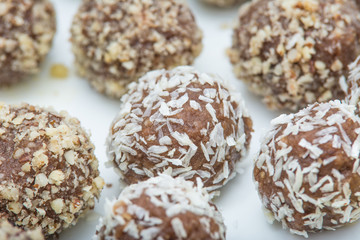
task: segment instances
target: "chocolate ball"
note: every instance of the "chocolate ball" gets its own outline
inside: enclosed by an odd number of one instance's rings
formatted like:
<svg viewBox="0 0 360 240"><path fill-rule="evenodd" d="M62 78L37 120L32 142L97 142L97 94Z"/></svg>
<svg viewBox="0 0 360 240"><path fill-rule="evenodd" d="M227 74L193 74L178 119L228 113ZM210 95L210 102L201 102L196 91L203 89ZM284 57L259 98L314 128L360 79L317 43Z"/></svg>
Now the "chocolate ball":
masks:
<svg viewBox="0 0 360 240"><path fill-rule="evenodd" d="M106 207L106 215L101 219L95 239L103 240L108 239L112 239L116 240L125 239L133 240L138 239L146 239L150 240L161 239L167 240L174 239L183 239L192 240L207 239L212 240L219 239L225 239L225 228L221 214L217 209L210 201L210 197L207 192L199 187L194 189L193 183L180 178L173 179L172 177L165 175L161 175L140 183L131 185L123 190L117 200L108 203Z"/></svg>
<svg viewBox="0 0 360 240"><path fill-rule="evenodd" d="M350 71L350 73L348 79L348 89L347 94L345 100L348 104L354 105L356 108L355 112L359 117L360 111L359 112L360 106L360 57L358 57L354 62L349 65Z"/></svg>
<svg viewBox="0 0 360 240"><path fill-rule="evenodd" d="M47 0L30 0L26 1L20 0L7 1L0 2L0 86L14 83L26 76L30 74L34 74L39 72L40 65L49 51L51 46L56 29L55 11L52 4Z"/></svg>
<svg viewBox="0 0 360 240"><path fill-rule="evenodd" d="M360 53L360 20L359 9L352 0L256 0L242 6L239 12L239 16L233 34L233 43L228 52L237 77L245 82L251 91L263 97L263 101L272 109L284 109L297 110L315 102L323 102L333 99L343 99L345 95L348 66Z"/></svg>
<svg viewBox="0 0 360 240"><path fill-rule="evenodd" d="M360 208L360 170L359 166L360 142L360 118L354 114L354 107L336 100L325 103L316 103L294 114L280 116L272 121L272 129L262 143L260 152L255 161L254 172L255 183L261 200L266 210L268 216L282 223L284 228L289 228L291 233L307 236L308 232L316 232L324 230L333 230L348 223L358 220Z"/></svg>
<svg viewBox="0 0 360 240"><path fill-rule="evenodd" d="M87 1L83 2L74 18L71 30L72 49L75 55L75 64L80 75L89 80L92 86L98 91L112 97L119 98L124 93L127 84L136 80L150 70L166 68L172 68L179 65L187 65L192 63L202 50L202 33L196 24L193 14L184 0L158 0L142 1L130 0L122 1L118 0L112 1Z"/></svg>
<svg viewBox="0 0 360 240"><path fill-rule="evenodd" d="M150 72L140 79L138 83L130 85L128 93L122 97L122 103L120 112L112 123L107 143L109 160L121 175L125 182L129 184L148 179L161 173L166 172L173 176L180 176L195 182L199 176L208 190L212 191L220 188L236 175L236 165L246 153L250 142L252 129L252 122L244 106L239 94L231 91L232 87L225 84L221 78L200 72L191 67L178 67L170 71L158 70Z"/></svg>
<svg viewBox="0 0 360 240"><path fill-rule="evenodd" d="M3 219L0 223L0 239L5 240L45 240L45 239L41 231L41 228L37 228L36 230L29 231L31 230L26 231L20 228L14 226L7 221Z"/></svg>
<svg viewBox="0 0 360 240"><path fill-rule="evenodd" d="M88 210L94 208L95 200L99 195L104 183L101 177L99 177L98 162L94 154L94 145L90 142L88 134L82 129L78 120L70 117L66 112L58 113L52 110L33 106L27 104L15 105L0 104L0 215L2 219L6 219L10 222L24 229L34 229L41 226L43 233L47 236L58 233L65 228L75 224L78 218Z"/></svg>

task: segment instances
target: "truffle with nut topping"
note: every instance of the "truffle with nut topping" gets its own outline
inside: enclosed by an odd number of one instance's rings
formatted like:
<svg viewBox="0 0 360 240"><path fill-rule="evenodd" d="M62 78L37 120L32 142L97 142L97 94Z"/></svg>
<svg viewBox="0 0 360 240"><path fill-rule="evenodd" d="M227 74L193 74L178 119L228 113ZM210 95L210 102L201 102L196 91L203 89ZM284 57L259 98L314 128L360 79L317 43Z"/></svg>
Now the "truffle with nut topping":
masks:
<svg viewBox="0 0 360 240"><path fill-rule="evenodd" d="M31 230L26 231L20 228L14 226L7 221L3 219L0 223L0 239L3 240L45 240L40 227L35 230L29 231Z"/></svg>
<svg viewBox="0 0 360 240"><path fill-rule="evenodd" d="M47 0L4 0L0 2L0 85L6 85L14 83L20 80L25 76L39 72L40 64L44 59L50 49L56 28L55 13L52 4Z"/></svg>
<svg viewBox="0 0 360 240"><path fill-rule="evenodd" d="M114 240L127 239L131 240L140 239L145 239L149 240L162 239L168 240L173 239L180 239L194 240L203 239L216 240L225 239L225 228L221 214L214 205L210 201L210 197L206 191L199 186L194 188L193 183L180 178L174 179L167 175L162 175L130 186L124 189L117 200L108 203L106 207L106 215L101 219L95 239L102 240Z"/></svg>
<svg viewBox="0 0 360 240"><path fill-rule="evenodd" d="M91 85L98 91L112 97L118 98L125 93L126 85L131 82L136 80L150 70L160 69L164 68L169 69L179 65L187 65L192 64L194 60L200 53L202 49L202 33L195 21L193 14L184 0L150 0L146 1L132 0L99 1L83 1L83 2L74 19L71 29L72 48L75 55L75 63L79 74L90 81Z"/></svg>
<svg viewBox="0 0 360 240"><path fill-rule="evenodd" d="M98 172L98 162L94 154L94 146L90 141L87 133L82 129L78 120L70 117L65 112L57 113L55 111L25 104L17 105L0 104L0 215L2 219L6 219L10 222L24 229L33 229L40 227L46 236L56 233L76 223L77 219L89 209L94 208L95 200L99 195L104 183Z"/></svg>
<svg viewBox="0 0 360 240"><path fill-rule="evenodd" d="M218 77L199 72L193 68L181 66L169 71L163 70L158 70L150 72L140 79L138 83L134 83L129 86L129 92L122 97L121 111L112 123L107 143L109 160L122 176L126 183L130 184L153 177L162 172L166 172L173 176L180 176L193 181L200 176L207 190L212 192L222 186L236 175L236 165L246 153L251 138L252 126L252 121L247 113L239 93L231 92L231 87L224 83L222 79Z"/></svg>
<svg viewBox="0 0 360 240"><path fill-rule="evenodd" d="M238 3L241 3L247 1L245 0L201 0L204 2L214 5L218 7L229 7Z"/></svg>
<svg viewBox="0 0 360 240"><path fill-rule="evenodd" d="M286 109L295 110L303 108L310 103L327 101L333 99L344 99L347 86L348 65L360 54L360 17L358 8L353 0L256 0L241 7L233 36L233 43L228 53L237 77L245 82L251 91L263 97L263 101L272 109Z"/></svg>
<svg viewBox="0 0 360 240"><path fill-rule="evenodd" d="M255 183L261 200L266 209L266 214L272 219L282 222L284 228L289 228L291 232L307 237L308 232L317 232L325 229L331 230L357 220L360 216L360 125L360 118L354 114L354 107L336 100L325 103L316 103L294 114L280 116L272 121L273 128L267 136L261 146L261 150L255 161L254 172Z"/></svg>

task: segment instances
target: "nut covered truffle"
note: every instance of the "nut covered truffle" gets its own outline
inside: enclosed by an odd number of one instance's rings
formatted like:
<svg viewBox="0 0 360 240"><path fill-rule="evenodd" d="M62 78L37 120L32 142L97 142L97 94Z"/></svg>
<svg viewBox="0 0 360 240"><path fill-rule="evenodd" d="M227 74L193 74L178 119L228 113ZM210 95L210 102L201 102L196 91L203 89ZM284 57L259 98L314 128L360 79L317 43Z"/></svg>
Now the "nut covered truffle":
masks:
<svg viewBox="0 0 360 240"><path fill-rule="evenodd" d="M323 102L333 99L344 99L346 91L346 82L348 71L347 67L360 53L360 17L358 8L353 0L255 0L240 9L237 26L234 30L232 47L228 51L236 76L247 84L250 90L263 97L263 101L272 109L284 109L297 110L315 102Z"/></svg>
<svg viewBox="0 0 360 240"><path fill-rule="evenodd" d="M86 210L94 208L95 200L99 195L104 183L98 172L98 162L93 152L94 148L86 132L82 129L78 120L70 117L65 112L57 113L52 110L48 110L26 104L16 105L0 104L0 215L2 219L7 219L12 223L24 229L34 229L41 226L43 232L46 236L56 233L69 226L75 224L77 220Z"/></svg>
<svg viewBox="0 0 360 240"><path fill-rule="evenodd" d="M0 239L3 240L45 240L45 239L41 231L41 228L37 228L36 230L29 231L31 230L25 231L20 228L14 226L7 221L3 220L0 223Z"/></svg>
<svg viewBox="0 0 360 240"><path fill-rule="evenodd" d="M294 114L280 116L272 121L273 128L262 144L260 153L255 161L254 172L255 183L261 200L269 217L278 221L282 222L284 228L289 228L291 232L307 237L307 232L317 232L325 229L331 230L357 220L360 216L360 160L359 156L360 150L360 118L354 114L354 107L336 100L325 103L316 103Z"/></svg>
<svg viewBox="0 0 360 240"><path fill-rule="evenodd" d="M202 239L215 240L225 240L225 228L221 214L210 201L210 195L199 186L194 188L193 183L180 178L173 179L172 177L165 175L161 175L140 183L131 185L123 190L118 199L110 203L106 207L106 216L101 219L95 239L102 240L110 240L130 239L128 240L142 239L153 240L158 239L171 240L169 239L190 240L198 240Z"/></svg>
<svg viewBox="0 0 360 240"><path fill-rule="evenodd" d="M159 173L166 172L173 176L180 176L193 181L199 176L208 190L212 191L219 188L236 175L235 166L246 153L251 138L252 122L240 98L239 93L234 94L219 77L201 73L190 67L178 67L170 71L158 70L150 72L140 79L138 83L131 84L128 93L122 97L122 104L120 112L112 124L108 141L108 152L109 160L120 173L127 184L131 184L155 176Z"/></svg>
<svg viewBox="0 0 360 240"><path fill-rule="evenodd" d="M41 63L49 51L52 43L56 28L55 13L52 4L47 0L2 0L0 3L0 86L15 83L27 75L37 73Z"/></svg>
<svg viewBox="0 0 360 240"><path fill-rule="evenodd" d="M184 0L151 0L147 1L131 0L124 0L104 1L96 0L94 1L84 1L75 17L71 28L73 51L75 55L75 62L79 74L89 80L92 86L98 91L112 97L119 98L125 91L125 86L129 83L136 80L150 70L166 68L167 69L180 65L190 65L202 50L202 33L196 24L194 16Z"/></svg>

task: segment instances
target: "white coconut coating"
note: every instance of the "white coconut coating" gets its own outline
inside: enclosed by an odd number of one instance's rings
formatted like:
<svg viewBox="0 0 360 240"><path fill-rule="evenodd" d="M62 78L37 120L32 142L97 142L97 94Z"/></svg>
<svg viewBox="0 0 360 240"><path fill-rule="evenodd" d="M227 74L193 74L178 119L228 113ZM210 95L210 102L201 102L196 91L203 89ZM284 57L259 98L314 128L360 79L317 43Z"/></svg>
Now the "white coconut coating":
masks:
<svg viewBox="0 0 360 240"><path fill-rule="evenodd" d="M109 159L127 183L134 183L155 176L160 172L166 172L173 176L180 176L186 179L195 181L196 177L200 177L209 191L217 190L236 175L235 166L246 153L251 138L252 122L244 106L239 93L231 92L232 87L225 84L221 78L200 72L191 67L178 67L169 71L161 70L149 72L136 83L130 85L128 93L123 96L120 112L112 124L107 144Z"/></svg>
<svg viewBox="0 0 360 240"><path fill-rule="evenodd" d="M182 178L173 178L170 176L162 174L155 178L151 178L146 181L131 185L124 189L117 200L109 202L106 206L106 214L100 221L98 228L97 235L94 239L108 240L125 239L142 239L146 240L159 239L186 239L190 240L203 239L225 239L225 228L221 214L210 201L210 195L200 186L194 187L193 182L186 181Z"/></svg>
<svg viewBox="0 0 360 240"><path fill-rule="evenodd" d="M323 230L332 230L345 224L356 221L360 216L360 170L359 166L360 140L360 120L354 113L354 107L337 101L333 101L326 103L316 103L294 114L280 116L272 121L273 128L267 136L261 146L261 150L255 161L254 172L255 183L268 216L282 223L284 228L289 228L292 233L308 237L308 232L315 232Z"/></svg>

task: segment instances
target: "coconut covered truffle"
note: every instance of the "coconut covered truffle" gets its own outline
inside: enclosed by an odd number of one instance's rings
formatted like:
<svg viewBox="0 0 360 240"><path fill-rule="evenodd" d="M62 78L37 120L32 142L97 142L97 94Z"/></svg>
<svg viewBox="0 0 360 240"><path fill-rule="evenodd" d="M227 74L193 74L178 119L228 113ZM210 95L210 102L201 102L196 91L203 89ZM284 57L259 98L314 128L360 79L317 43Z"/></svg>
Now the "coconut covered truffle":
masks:
<svg viewBox="0 0 360 240"><path fill-rule="evenodd" d="M208 190L212 191L221 187L236 175L235 166L246 153L251 138L252 122L240 98L239 93L233 94L219 77L201 73L190 67L178 67L170 71L158 70L150 72L140 79L138 83L131 84L128 93L122 97L121 111L113 122L108 139L108 156L110 161L122 176L126 183L131 184L155 176L159 173L166 172L173 176L180 176L193 181L199 176Z"/></svg>
<svg viewBox="0 0 360 240"><path fill-rule="evenodd" d="M260 153L255 161L254 172L255 183L259 194L268 216L282 222L284 228L289 228L292 233L307 236L307 232L316 232L324 229L331 230L357 220L360 216L360 170L359 166L360 140L360 120L354 113L354 107L343 103L337 100L326 103L316 103L294 114L280 116L272 121L273 128L267 136L262 145Z"/></svg>
<svg viewBox="0 0 360 240"><path fill-rule="evenodd" d="M75 17L71 28L73 51L75 55L75 62L79 74L90 81L91 85L98 91L112 97L119 98L125 91L125 86L129 83L136 80L150 70L166 68L167 69L180 65L190 65L200 53L202 48L202 33L197 26L193 15L184 0L151 0L147 1L131 0L97 1L84 1Z"/></svg>
<svg viewBox="0 0 360 240"><path fill-rule="evenodd" d="M110 203L106 207L106 216L101 219L95 239L103 240L138 239L146 239L150 240L161 239L167 240L174 239L185 239L189 240L210 239L225 239L225 228L221 214L214 205L210 201L210 195L199 186L194 188L193 183L180 178L173 179L172 177L165 175L160 176L129 186L122 191L118 199Z"/></svg>
<svg viewBox="0 0 360 240"><path fill-rule="evenodd" d="M348 86L348 91L346 96L345 101L350 104L356 106L356 108L355 112L359 115L360 111L359 112L360 106L360 55L354 62L349 65L350 71L348 83L349 87Z"/></svg>
<svg viewBox="0 0 360 240"><path fill-rule="evenodd" d="M45 239L41 231L41 228L37 228L36 230L30 231L31 230L25 231L17 227L15 227L7 221L3 220L0 223L0 239L5 240L45 240Z"/></svg>
<svg viewBox="0 0 360 240"><path fill-rule="evenodd" d="M55 14L52 4L47 0L4 0L0 2L0 85L5 85L17 82L27 75L37 73L41 63L50 49L55 31L56 27Z"/></svg>
<svg viewBox="0 0 360 240"><path fill-rule="evenodd" d="M87 134L81 127L77 119L69 117L66 112L57 113L52 110L48 110L26 104L16 105L10 105L0 104L0 215L2 219L6 219L10 222L24 229L34 229L40 226L45 236L57 233L71 225L75 224L77 220L86 210L94 208L95 200L99 195L104 183L98 172L98 162L94 155L94 147Z"/></svg>
<svg viewBox="0 0 360 240"><path fill-rule="evenodd" d="M360 54L360 18L359 11L353 0L256 0L241 7L233 35L233 43L228 52L237 77L245 82L251 91L263 97L263 101L272 109L286 109L295 110L305 107L310 103L327 101L331 99L344 99L346 90L346 82L348 70L347 66Z"/></svg>

